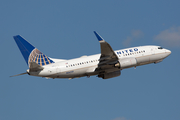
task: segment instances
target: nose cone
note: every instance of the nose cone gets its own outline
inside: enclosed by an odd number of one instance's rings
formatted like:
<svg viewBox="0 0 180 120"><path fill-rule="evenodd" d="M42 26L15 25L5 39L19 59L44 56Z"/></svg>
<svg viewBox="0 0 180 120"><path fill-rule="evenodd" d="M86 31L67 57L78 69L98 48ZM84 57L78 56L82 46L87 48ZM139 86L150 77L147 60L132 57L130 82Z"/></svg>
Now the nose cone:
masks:
<svg viewBox="0 0 180 120"><path fill-rule="evenodd" d="M167 49L166 50L167 55L168 57L171 53L171 51Z"/></svg>
<svg viewBox="0 0 180 120"><path fill-rule="evenodd" d="M171 52L170 50L166 50L166 54L167 52L170 56Z"/></svg>

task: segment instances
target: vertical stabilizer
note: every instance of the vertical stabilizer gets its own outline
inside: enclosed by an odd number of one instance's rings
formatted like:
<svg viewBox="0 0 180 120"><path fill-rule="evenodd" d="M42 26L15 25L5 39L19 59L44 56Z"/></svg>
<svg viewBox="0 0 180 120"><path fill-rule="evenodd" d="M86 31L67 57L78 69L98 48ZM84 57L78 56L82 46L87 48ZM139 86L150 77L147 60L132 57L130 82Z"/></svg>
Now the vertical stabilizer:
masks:
<svg viewBox="0 0 180 120"><path fill-rule="evenodd" d="M53 61L48 57L41 52L27 41L19 35L15 35L17 36L13 36L13 37L16 42L16 43L18 46L27 64L30 65L31 62L34 62L41 66L53 63L55 62Z"/></svg>

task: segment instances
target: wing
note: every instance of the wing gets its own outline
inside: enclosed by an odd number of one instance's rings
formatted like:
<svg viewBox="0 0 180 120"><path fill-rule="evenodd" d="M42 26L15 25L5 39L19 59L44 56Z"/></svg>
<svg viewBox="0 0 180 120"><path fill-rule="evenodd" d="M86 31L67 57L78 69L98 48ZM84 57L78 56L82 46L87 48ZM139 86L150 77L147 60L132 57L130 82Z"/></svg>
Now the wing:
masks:
<svg viewBox="0 0 180 120"><path fill-rule="evenodd" d="M100 43L101 49L101 55L99 61L98 67L97 70L105 71L106 72L110 72L117 71L117 67L116 69L114 66L118 61L118 57L115 53L111 46L96 32L94 31L95 34Z"/></svg>

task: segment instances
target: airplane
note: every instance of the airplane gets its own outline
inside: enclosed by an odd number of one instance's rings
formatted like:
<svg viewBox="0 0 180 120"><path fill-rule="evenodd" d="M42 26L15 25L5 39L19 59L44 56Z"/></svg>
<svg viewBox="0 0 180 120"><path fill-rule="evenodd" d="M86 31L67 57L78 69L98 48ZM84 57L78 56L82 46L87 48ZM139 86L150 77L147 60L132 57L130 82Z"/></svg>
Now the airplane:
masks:
<svg viewBox="0 0 180 120"><path fill-rule="evenodd" d="M62 59L57 59L51 58L47 56L40 51L19 35L13 36L13 37L23 56L29 68L25 73L23 73L13 76L17 76L21 75L26 74L33 76L44 77L48 79L51 78L67 78L71 79L76 78L83 77L87 76L88 77L96 75L100 78L105 79L116 77L121 75L121 71L124 69L130 68L152 63L158 63L162 61L171 54L171 51L160 46L156 46L152 45L135 47L128 48L114 51L110 45L110 44L105 41L95 30L94 33L98 40L100 44L101 49L101 53L99 54L92 55L88 56L81 56L83 57L68 60Z"/></svg>

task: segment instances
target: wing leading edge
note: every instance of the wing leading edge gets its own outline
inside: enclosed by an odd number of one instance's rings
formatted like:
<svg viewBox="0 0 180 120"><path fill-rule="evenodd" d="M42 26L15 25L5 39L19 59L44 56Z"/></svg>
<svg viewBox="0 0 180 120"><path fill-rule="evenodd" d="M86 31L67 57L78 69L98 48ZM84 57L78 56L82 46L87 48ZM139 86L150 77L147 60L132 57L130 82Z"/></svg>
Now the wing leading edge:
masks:
<svg viewBox="0 0 180 120"><path fill-rule="evenodd" d="M114 67L115 64L118 63L118 59L119 60L117 55L115 53L111 46L95 31L94 32L95 34L100 43L101 49L101 55L99 61L98 67L97 70L103 71L103 75L104 75L111 72L120 71L120 69Z"/></svg>
<svg viewBox="0 0 180 120"><path fill-rule="evenodd" d="M109 43L107 43L95 30L94 32L95 34L100 43L101 49L101 56L99 60L101 64L101 61L105 61L104 60L109 63L110 60L110 63L114 61L114 62L118 61L118 58L111 46L110 47Z"/></svg>

